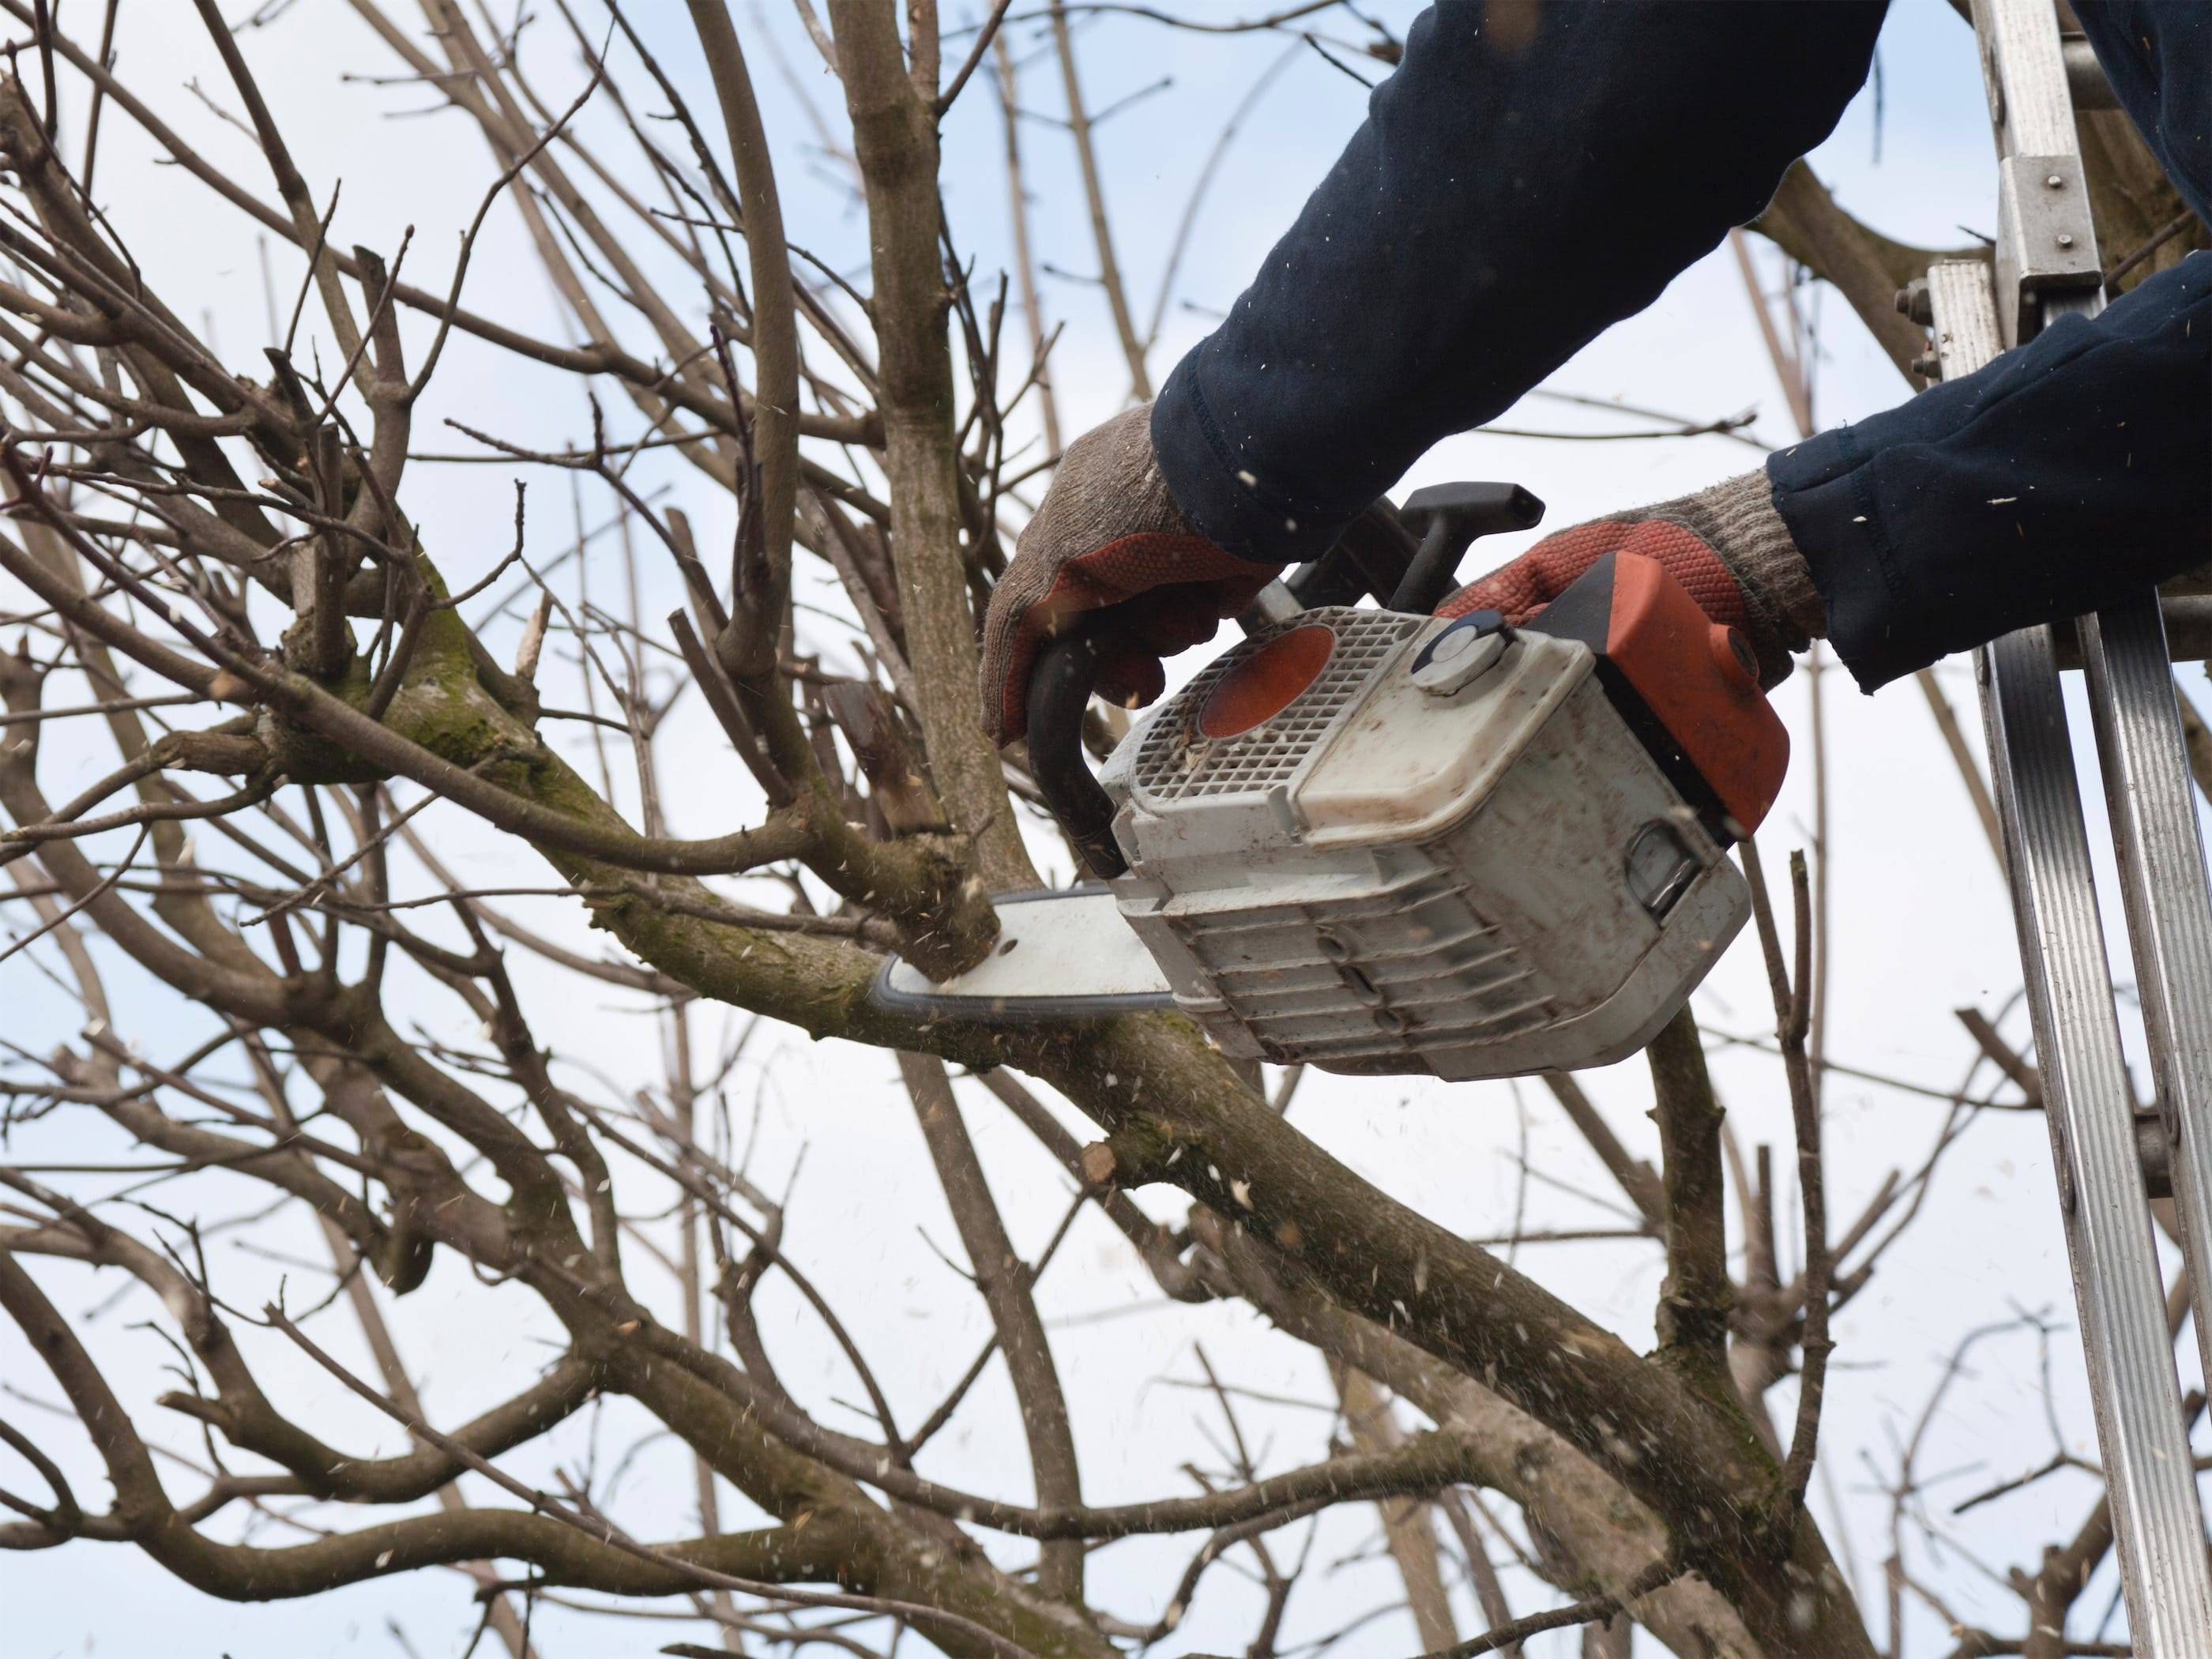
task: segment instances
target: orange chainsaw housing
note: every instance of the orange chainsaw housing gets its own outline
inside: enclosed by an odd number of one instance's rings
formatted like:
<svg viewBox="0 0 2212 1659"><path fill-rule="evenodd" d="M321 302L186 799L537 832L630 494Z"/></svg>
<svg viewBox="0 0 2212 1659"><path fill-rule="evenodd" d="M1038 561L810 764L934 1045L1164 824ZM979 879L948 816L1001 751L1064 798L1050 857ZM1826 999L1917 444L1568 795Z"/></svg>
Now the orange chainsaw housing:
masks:
<svg viewBox="0 0 2212 1659"><path fill-rule="evenodd" d="M1582 641L1595 654L1603 686L1639 738L1692 804L1717 809L1734 839L1754 831L1773 805L1786 772L1790 746L1787 731L1759 688L1753 654L1738 633L1711 620L1655 559L1619 551L1601 557L1551 605L1524 624L1524 629Z"/></svg>

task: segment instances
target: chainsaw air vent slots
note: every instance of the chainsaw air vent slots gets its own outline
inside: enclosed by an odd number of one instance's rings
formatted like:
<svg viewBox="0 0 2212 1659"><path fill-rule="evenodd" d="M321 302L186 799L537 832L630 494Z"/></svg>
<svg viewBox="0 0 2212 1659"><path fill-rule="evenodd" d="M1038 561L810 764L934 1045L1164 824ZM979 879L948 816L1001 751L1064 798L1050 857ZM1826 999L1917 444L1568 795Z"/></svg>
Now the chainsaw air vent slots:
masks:
<svg viewBox="0 0 2212 1659"><path fill-rule="evenodd" d="M1231 794L1284 782L1306 758L1310 749L1364 686L1371 670L1420 627L1421 619L1376 611L1334 609L1308 613L1253 641L1272 641L1304 626L1324 624L1334 639L1326 664L1310 687L1278 714L1242 735L1208 739L1197 720L1220 683L1252 655L1248 649L1226 653L1196 677L1176 701L1188 710L1187 722L1147 721L1135 766L1146 792L1160 799Z"/></svg>

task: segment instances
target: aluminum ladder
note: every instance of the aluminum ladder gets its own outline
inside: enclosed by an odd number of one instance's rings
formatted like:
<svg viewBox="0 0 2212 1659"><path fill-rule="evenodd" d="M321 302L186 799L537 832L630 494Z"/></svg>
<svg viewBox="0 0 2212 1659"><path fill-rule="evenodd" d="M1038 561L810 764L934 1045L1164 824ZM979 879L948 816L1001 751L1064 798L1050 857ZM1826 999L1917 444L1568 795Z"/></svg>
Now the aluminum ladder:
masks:
<svg viewBox="0 0 2212 1659"><path fill-rule="evenodd" d="M2082 1339L2135 1652L2142 1659L2202 1659L2212 1651L2212 1580L2118 1020L2061 683L2057 629L2039 626L2003 637L1976 653L1977 677ZM2158 594L2149 590L2075 623L2193 1304L2197 1341L2212 1377L2212 897ZM2053 0L1972 0L2001 174L1996 241L1991 262L1943 261L1929 269L1926 313L1944 376L1968 374L2062 315L2100 309L2103 278L2075 122L2069 67L2087 95L2100 79L2079 42L2063 43Z"/></svg>

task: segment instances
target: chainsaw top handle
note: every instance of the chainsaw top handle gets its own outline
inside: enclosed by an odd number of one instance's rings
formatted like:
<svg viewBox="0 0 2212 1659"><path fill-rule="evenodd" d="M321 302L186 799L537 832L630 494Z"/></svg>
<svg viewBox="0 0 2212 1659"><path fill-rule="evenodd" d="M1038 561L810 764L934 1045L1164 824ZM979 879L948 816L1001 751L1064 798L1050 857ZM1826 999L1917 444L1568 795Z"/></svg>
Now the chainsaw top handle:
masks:
<svg viewBox="0 0 2212 1659"><path fill-rule="evenodd" d="M1486 533L1532 527L1542 518L1545 504L1517 484L1461 482L1415 491L1401 513L1384 497L1357 516L1327 554L1293 572L1285 583L1299 608L1352 604L1369 596L1389 609L1426 614L1450 592L1460 560L1474 539ZM1032 669L1027 700L1030 770L1050 811L1094 874L1107 880L1125 873L1127 866L1112 833L1113 802L1089 769L1081 738L1082 722L1097 678L1095 643L1079 631L1043 646Z"/></svg>

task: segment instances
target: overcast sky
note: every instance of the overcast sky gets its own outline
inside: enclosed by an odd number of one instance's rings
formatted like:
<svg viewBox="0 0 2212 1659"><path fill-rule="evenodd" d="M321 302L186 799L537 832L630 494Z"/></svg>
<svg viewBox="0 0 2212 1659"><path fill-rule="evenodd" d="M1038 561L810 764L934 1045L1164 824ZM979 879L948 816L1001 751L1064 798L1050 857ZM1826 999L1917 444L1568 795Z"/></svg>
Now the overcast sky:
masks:
<svg viewBox="0 0 2212 1659"><path fill-rule="evenodd" d="M1937 1423L1927 1512L1975 1559L2001 1571L2079 1524L2094 1487L2070 1475L1952 1520L1950 1499L2049 1455L2046 1406L2072 1449L2094 1456L2041 1120L1986 1113L1942 1166L1919 1225L1840 1320L1816 1502L1870 1609L1879 1607L1893 1454L1962 1330L2045 1309L2059 1325L2047 1399L2032 1337L1991 1342ZM2008 1007L2020 980L2003 885L1925 707L1909 684L1863 699L1838 671L1826 676L1833 905L1829 1053L1863 1069L1953 1091L1972 1056L1952 1011ZM1192 182L1228 111L1287 52L1221 165L1170 295L1155 380L1233 298L1362 115L1363 89L1311 49L1282 36L1211 37L1109 16L1084 28L1084 76L1095 107L1168 82L1100 132L1122 263L1148 313ZM787 1244L859 1326L902 1407L926 1410L988 1330L964 1285L921 1241L956 1249L887 1054L770 1031L753 1039L736 1091L763 1110L755 1167L774 1188L804 1162ZM1109 1503L1181 1489L1178 1462L1212 1457L1194 1422L1192 1341L1243 1387L1316 1401L1328 1392L1314 1358L1237 1309L1166 1306L1115 1236L1086 1218L1039 1290L1070 1385L1090 1498ZM473 128L421 86L375 84L399 66L339 0L299 0L245 44L318 198L344 181L333 239L392 251L413 227L408 276L436 288L495 169ZM399 1654L388 1619L426 1656L457 1654L469 1624L465 1580L427 1574L268 1608L209 1601L125 1548L85 1545L0 1561L0 1648L11 1656ZM1521 1158L1575 1183L1595 1168L1540 1089L1309 1079L1292 1121L1366 1177L1463 1233L1606 1224L1591 1203L1520 1177ZM1881 49L1880 77L1812 161L1846 205L1895 236L1942 246L1992 228L1993 173L1970 33L1941 0L1898 0ZM1706 420L1756 408L1752 435L1777 446L1793 438L1734 263L1723 249L1558 372L1553 387ZM270 330L256 236L110 112L98 193L160 292L248 373ZM1442 443L1407 478L1515 477L1550 502L1549 526L1674 495L1759 464L1754 449L1724 440L1551 443L1477 434ZM830 146L843 143L836 91L787 7L743 13L795 241L864 281L866 228ZM550 1334L517 1297L480 1288L450 1261L395 1314L434 1415L450 1422L497 1395ZM154 0L123 7L118 70L190 139L270 194L252 146L189 89L236 103L183 6ZM587 436L578 388L458 340L416 429L424 447L482 454L443 418L529 442ZM1840 1075L1827 1088L1832 1217L1851 1218L1891 1170L1917 1166L1944 1112L1927 1097ZM510 467L414 468L406 504L456 586L489 571L510 538ZM634 1002L517 958L518 975L578 1068L635 1087L656 1040ZM1009 258L998 110L980 78L948 119L944 186L957 244L988 273ZM1642 1346L1662 1265L1650 1247L1524 1247L1516 1264ZM1054 369L1070 433L1123 406L1128 380L1096 288L1048 277L1046 307L1066 327ZM1018 1243L1034 1251L1067 1204L1066 1181L979 1091L972 1120ZM550 337L569 334L510 208L495 209L468 282L469 302ZM1816 297L1821 423L1869 414L1903 395L1895 373L1833 296ZM1077 276L1095 267L1066 137L1044 120L1025 125L1039 240L1049 260ZM1027 1496L1006 1392L994 1373L937 1450L943 1478ZM695 720L669 805L684 834L734 829L758 805L712 726ZM164 1350L142 1328L151 1304L126 1297L88 1328L151 1431ZM1743 1142L1790 1142L1780 1071L1759 1054L1728 1052L1715 1067ZM1188 1544L1134 1540L1097 1558L1097 1602L1148 1618ZM1321 1576L1300 1595L1288 1641L1322 1634L1389 1597L1371 1562ZM1698 998L1714 1030L1753 1036L1770 1025L1755 945L1743 939ZM1802 759L1763 838L1771 869L1809 833L1808 681L1801 673L1777 695ZM46 1048L76 1014L20 961L0 969L0 1036ZM326 1438L392 1452L395 1437L273 1352L255 1352L272 1394L322 1401ZM469 879L542 882L511 847L447 807L423 819ZM550 1659L648 1653L669 1631L547 1613L539 1628ZM1257 1593L1219 1575L1165 1653L1243 1643ZM636 16L698 109L713 107L674 0L637 0ZM688 1468L654 1451L630 1478L664 1537L692 1527ZM155 1054L177 1052L200 1026L118 969L132 1036ZM817 1402L847 1386L825 1342L780 1303L792 1387ZM1656 1158L1639 1061L1589 1079L1626 1140ZM1327 1419L1291 1406L1252 1410L1275 1468L1315 1455ZM532 25L523 50L551 105L581 84L556 17ZM1944 1573L1960 1615L2017 1629L2019 1602L1967 1565ZM728 503L673 462L643 470L718 538ZM574 533L563 481L533 482L531 546L556 550ZM1569 431L1639 425L1532 397L1504 423ZM234 1300L253 1306L284 1269L236 1252L218 1259ZM1408 1620L1364 1625L1337 1651L1367 1659L1413 1651ZM11 1329L0 1334L0 1375L40 1398L53 1392ZM560 902L514 909L581 950L608 948ZM92 1494L105 1491L72 1429L41 1431ZM1316 1559L1358 1548L1367 1515L1333 1522ZM1024 82L1027 108L1060 107L1048 58ZM40 1144L113 1156L118 1144L89 1127ZM1940 671L1963 720L1978 732L1964 664ZM808 565L800 598L837 611L834 582ZM40 1265L40 1279L89 1307L88 1282ZM288 306L301 262L271 249L276 289ZM611 1455L636 1419L612 1411L599 1430ZM827 617L811 643L836 659L842 635ZM1401 35L1413 9L1395 1L1377 11ZM2112 1589L2108 1565L2083 1602L2100 1610ZM1239 7L1198 0L1189 15L1228 19ZM1525 1574L1507 1573L1521 1607L1539 1605ZM452 1023L452 1005L424 999L424 1021ZM1941 1626L1916 1607L1923 1651Z"/></svg>

